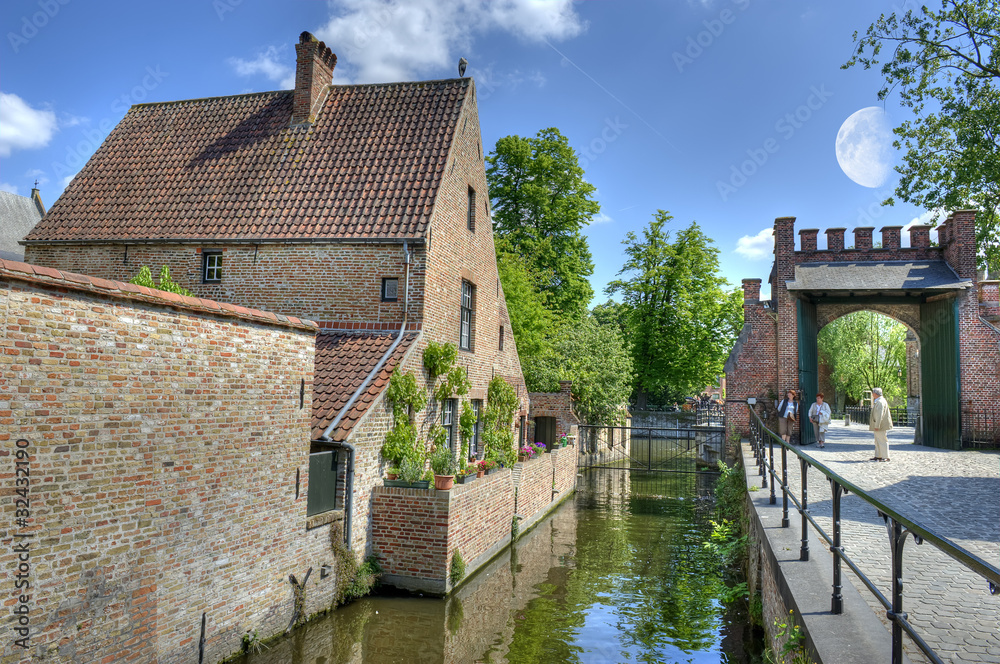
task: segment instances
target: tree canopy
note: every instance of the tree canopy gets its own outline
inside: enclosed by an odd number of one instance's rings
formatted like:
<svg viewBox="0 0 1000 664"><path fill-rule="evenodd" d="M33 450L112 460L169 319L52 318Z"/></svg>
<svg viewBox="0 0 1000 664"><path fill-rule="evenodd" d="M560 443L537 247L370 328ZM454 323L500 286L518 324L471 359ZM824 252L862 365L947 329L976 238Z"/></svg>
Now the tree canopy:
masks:
<svg viewBox="0 0 1000 664"><path fill-rule="evenodd" d="M612 326L600 324L589 312L581 320L565 325L553 339L551 349L542 356L536 364L534 382L538 391L558 391L560 380L571 380L575 412L588 424L618 424L624 418L623 407L627 404L632 388L633 377L632 362L621 334Z"/></svg>
<svg viewBox="0 0 1000 664"><path fill-rule="evenodd" d="M665 226L674 217L659 209L641 235L629 231L624 241L627 259L619 275L626 277L611 282L606 289L609 295L621 295L623 312L614 312L614 308L606 305L601 315L611 320L623 317L636 376L635 391L638 395L655 395L676 401L695 392L716 379L742 325L742 298L739 292L727 290L730 284L719 275L718 249L694 221L673 238Z"/></svg>
<svg viewBox="0 0 1000 664"><path fill-rule="evenodd" d="M594 293L587 278L593 273L594 266L587 242L581 231L601 209L593 197L595 188L584 179L584 172L566 138L555 128L542 129L533 139L512 135L501 138L486 159L490 198L492 203L495 235L502 240L497 249L518 254L525 258L531 276L550 310L562 316L579 318L586 310Z"/></svg>
<svg viewBox="0 0 1000 664"><path fill-rule="evenodd" d="M887 399L894 400L906 397L906 326L888 317L871 311L858 311L834 320L821 330L818 337L819 356L832 368L831 379L836 389L852 401L856 402L862 399L865 391L875 387L881 387Z"/></svg>
<svg viewBox="0 0 1000 664"><path fill-rule="evenodd" d="M912 110L915 117L896 128L895 147L905 150L902 163L895 168L902 175L894 193L899 199L929 209L976 208L980 266L1000 267L1000 228L997 221L1000 198L1000 0L943 0L940 11L926 7L881 17L861 36L855 32L855 52L844 68L860 65L867 69L879 66L885 81L877 96L883 100L896 91L902 104ZM892 205L893 197L884 202Z"/></svg>

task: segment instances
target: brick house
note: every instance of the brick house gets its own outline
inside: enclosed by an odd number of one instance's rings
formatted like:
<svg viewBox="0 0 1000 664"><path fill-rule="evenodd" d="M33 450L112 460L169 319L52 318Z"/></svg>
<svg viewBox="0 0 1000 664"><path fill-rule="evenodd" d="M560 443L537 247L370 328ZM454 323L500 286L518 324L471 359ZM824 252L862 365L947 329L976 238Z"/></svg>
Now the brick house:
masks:
<svg viewBox="0 0 1000 664"><path fill-rule="evenodd" d="M125 282L143 266L169 265L173 279L198 296L318 321L314 377L311 387L313 452L332 451L333 473L341 475L338 500L315 514L312 526L343 518L350 546L360 554L370 548L372 491L385 471L380 449L392 417L381 395L394 368L413 371L421 385L428 386L421 355L429 342L454 344L472 387L466 398L482 410L489 380L500 375L516 389L520 403L519 432L523 431L529 403L497 270L475 87L472 78L382 84L332 85L336 55L307 32L298 41L295 90L134 105L23 243L27 262ZM430 404L418 423L424 435L435 421L449 426L455 441L460 400Z"/></svg>
<svg viewBox="0 0 1000 664"><path fill-rule="evenodd" d="M726 406L729 426L743 432L748 425L747 398L767 403L788 389L800 390L804 404L811 404L824 379L817 352L817 334L827 323L854 311L871 310L891 317L907 326L908 402L920 416L917 434L925 445L954 449L981 436L982 421L1000 422L993 398L1000 386L1000 337L997 282L982 279L976 270L975 211L955 211L938 229L938 246L931 246L929 225L909 228L910 247L901 246L901 226L886 226L881 229L881 247L873 243L873 227L854 228L854 246L845 248L845 228L826 229L827 249L817 249L818 229L800 229L798 250L795 245L795 218L779 218L774 221L775 259L770 276L771 300L760 301L761 279L744 279L744 327L726 363L727 391ZM806 426L800 433L805 442L811 442L812 428Z"/></svg>

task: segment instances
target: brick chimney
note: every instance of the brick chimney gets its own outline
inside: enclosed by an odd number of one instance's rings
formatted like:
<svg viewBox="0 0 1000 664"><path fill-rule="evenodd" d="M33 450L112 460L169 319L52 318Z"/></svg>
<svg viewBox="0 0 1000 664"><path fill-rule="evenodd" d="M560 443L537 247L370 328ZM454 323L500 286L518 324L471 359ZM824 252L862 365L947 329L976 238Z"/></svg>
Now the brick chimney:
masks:
<svg viewBox="0 0 1000 664"><path fill-rule="evenodd" d="M854 230L855 250L871 250L873 245L872 243L874 227L857 227Z"/></svg>
<svg viewBox="0 0 1000 664"><path fill-rule="evenodd" d="M901 226L884 226L880 230L882 241L882 248L888 250L898 250L901 246Z"/></svg>
<svg viewBox="0 0 1000 664"><path fill-rule="evenodd" d="M303 32L296 47L297 59L293 107L291 124L295 126L314 122L320 106L325 99L332 80L332 75L337 62L337 56L322 42L318 40L309 32Z"/></svg>

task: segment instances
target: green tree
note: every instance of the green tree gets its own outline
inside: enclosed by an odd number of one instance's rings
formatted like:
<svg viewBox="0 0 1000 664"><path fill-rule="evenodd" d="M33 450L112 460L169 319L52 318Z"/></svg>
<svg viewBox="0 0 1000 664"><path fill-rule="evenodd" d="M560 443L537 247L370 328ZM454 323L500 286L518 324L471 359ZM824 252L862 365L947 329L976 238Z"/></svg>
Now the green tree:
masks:
<svg viewBox="0 0 1000 664"><path fill-rule="evenodd" d="M541 391L558 391L560 380L571 380L575 412L588 424L618 424L623 418L622 407L626 404L631 391L633 377L632 362L621 336L612 326L602 326L590 313L577 322L565 325L553 340L551 350L540 359L535 381Z"/></svg>
<svg viewBox="0 0 1000 664"><path fill-rule="evenodd" d="M881 387L887 399L896 400L905 397L906 368L905 326L886 316L870 311L860 311L843 316L826 325L820 332L818 338L818 347L821 358L832 368L831 379L835 387L853 401L860 401L865 391L875 387Z"/></svg>
<svg viewBox="0 0 1000 664"><path fill-rule="evenodd" d="M537 391L538 364L542 358L551 351L551 338L556 321L554 316L546 306L546 296L537 287L529 265L523 256L509 251L498 251L497 263L499 275L503 288L512 330L527 386L530 391Z"/></svg>
<svg viewBox="0 0 1000 664"><path fill-rule="evenodd" d="M673 217L663 210L658 210L641 237L630 231L623 242L627 259L619 275L627 278L612 281L607 288L608 295L621 295L636 379L635 391L641 403L645 395L656 395L674 401L691 394L712 382L722 370L725 359L742 325L742 297L738 291L730 291L728 282L719 275L718 249L694 221L673 238L665 226Z"/></svg>
<svg viewBox="0 0 1000 664"><path fill-rule="evenodd" d="M902 104L912 110L915 118L896 127L895 147L905 150L902 163L895 169L902 175L894 193L901 200L930 209L977 208L977 235L980 267L1000 267L1000 234L998 230L998 208L1000 197L1000 0L944 0L939 11L924 6L901 15L883 15L861 36L855 32L855 52L844 68L860 64L866 69L879 66L885 82L878 95L881 101L897 90ZM889 57L881 61L884 49ZM893 197L884 202L892 205Z"/></svg>
<svg viewBox="0 0 1000 664"><path fill-rule="evenodd" d="M494 150L486 157L489 194L492 202L495 234L505 242L498 243L498 251L507 251L524 256L537 287L546 297L547 307L561 316L580 318L586 311L594 292L587 278L593 273L594 266L587 242L581 230L601 208L593 198L595 187L586 181L576 154L557 128L541 129L533 139L512 135L498 139Z"/></svg>

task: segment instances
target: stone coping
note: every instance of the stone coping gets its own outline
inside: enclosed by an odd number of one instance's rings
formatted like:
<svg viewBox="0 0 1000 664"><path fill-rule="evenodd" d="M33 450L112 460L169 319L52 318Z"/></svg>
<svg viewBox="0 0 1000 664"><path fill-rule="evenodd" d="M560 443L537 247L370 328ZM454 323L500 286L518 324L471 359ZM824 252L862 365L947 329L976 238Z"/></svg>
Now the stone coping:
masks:
<svg viewBox="0 0 1000 664"><path fill-rule="evenodd" d="M235 318L268 325L275 325L314 332L319 328L313 321L201 298L185 296L122 282L84 275L16 261L0 259L0 279L6 278L48 287L54 287L145 303L171 307L199 313Z"/></svg>

